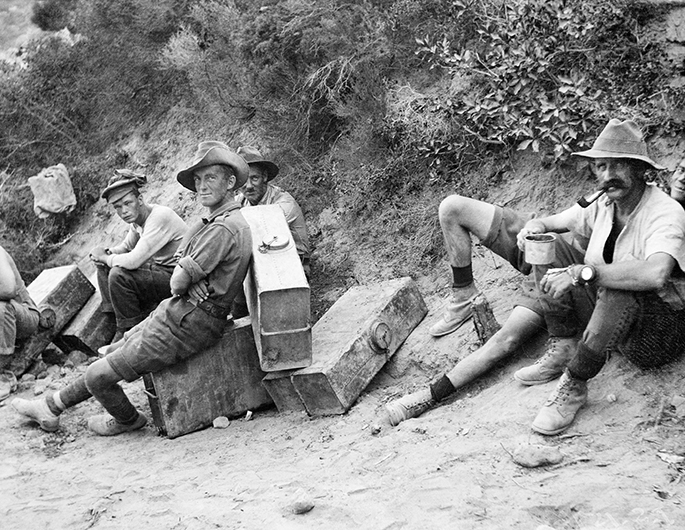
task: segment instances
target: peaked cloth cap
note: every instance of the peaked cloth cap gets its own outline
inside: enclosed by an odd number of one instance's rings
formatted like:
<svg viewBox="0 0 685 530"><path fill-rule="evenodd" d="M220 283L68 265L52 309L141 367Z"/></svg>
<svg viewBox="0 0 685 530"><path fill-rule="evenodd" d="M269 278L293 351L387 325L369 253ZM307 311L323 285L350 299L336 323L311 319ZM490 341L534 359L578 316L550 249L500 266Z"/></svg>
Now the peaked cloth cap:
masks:
<svg viewBox="0 0 685 530"><path fill-rule="evenodd" d="M626 158L640 160L650 165L656 169L662 170L666 168L657 163L649 157L647 145L637 124L631 120L621 121L615 118L610 120L593 144L592 149L572 154L574 155L589 158Z"/></svg>
<svg viewBox="0 0 685 530"><path fill-rule="evenodd" d="M263 167L267 173L267 181L270 181L278 175L279 171L279 167L274 163L268 160L264 159L259 150L251 146L243 146L238 148L237 153L242 156L245 161L250 165L255 165Z"/></svg>
<svg viewBox="0 0 685 530"><path fill-rule="evenodd" d="M146 184L147 180L146 176L128 169L115 169L115 175L110 178L107 186L101 194L102 198L110 202L116 201L123 197L132 191L136 190Z"/></svg>
<svg viewBox="0 0 685 530"><path fill-rule="evenodd" d="M231 168L236 178L234 189L241 187L246 181L249 175L249 167L242 157L237 154L224 143L216 141L202 141L198 146L192 161L183 169L178 172L177 176L177 180L180 184L194 192L196 191L193 172L197 169L213 165L225 165Z"/></svg>

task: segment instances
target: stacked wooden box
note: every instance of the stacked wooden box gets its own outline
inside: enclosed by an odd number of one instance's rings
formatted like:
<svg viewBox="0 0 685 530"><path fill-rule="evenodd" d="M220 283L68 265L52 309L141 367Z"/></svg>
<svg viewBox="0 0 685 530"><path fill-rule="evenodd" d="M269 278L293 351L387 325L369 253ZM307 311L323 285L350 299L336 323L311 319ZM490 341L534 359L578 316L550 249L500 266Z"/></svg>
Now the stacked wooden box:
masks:
<svg viewBox="0 0 685 530"><path fill-rule="evenodd" d="M415 283L411 278L406 277L371 285L354 287L344 294L313 327L313 364L303 369L277 372L266 375L263 382L280 411L305 411L311 415L343 414L347 411L374 377L426 315L427 307Z"/></svg>
<svg viewBox="0 0 685 530"><path fill-rule="evenodd" d="M41 312L41 318L39 328L36 334L21 342L14 353L10 369L18 376L24 373L58 335L65 326L81 309L94 293L95 288L75 264L43 270L39 275L27 288L29 293Z"/></svg>

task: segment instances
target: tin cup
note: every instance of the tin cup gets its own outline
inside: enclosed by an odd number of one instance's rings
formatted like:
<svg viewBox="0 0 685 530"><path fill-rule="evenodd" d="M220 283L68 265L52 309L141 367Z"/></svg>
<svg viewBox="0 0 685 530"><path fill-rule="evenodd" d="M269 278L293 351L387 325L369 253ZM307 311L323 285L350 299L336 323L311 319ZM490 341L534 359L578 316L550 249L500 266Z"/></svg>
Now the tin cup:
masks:
<svg viewBox="0 0 685 530"><path fill-rule="evenodd" d="M543 234L530 234L525 236L525 261L532 265L547 265L552 264L555 260L555 249L556 235L551 233L545 233Z"/></svg>

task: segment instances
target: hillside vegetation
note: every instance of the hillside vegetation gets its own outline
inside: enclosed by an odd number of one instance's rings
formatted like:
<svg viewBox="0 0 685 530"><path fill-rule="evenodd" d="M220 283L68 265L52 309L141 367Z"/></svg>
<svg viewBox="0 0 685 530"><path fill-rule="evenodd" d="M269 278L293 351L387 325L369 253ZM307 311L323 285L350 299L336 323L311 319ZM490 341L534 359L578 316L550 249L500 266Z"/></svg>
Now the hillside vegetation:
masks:
<svg viewBox="0 0 685 530"><path fill-rule="evenodd" d="M372 264L370 276L413 274L433 268L444 254L435 210L441 197L453 190L483 199L506 179L518 152L532 152L538 168L552 179L571 172L568 153L588 145L609 117L635 118L648 134L679 135L685 126L680 109L685 102L685 89L668 83L684 66L670 61L661 43L648 37L645 29L667 11L644 2L563 0L425 0L311 1L61 0L40 0L34 6L33 22L55 34L32 43L15 63L3 65L0 86L0 152L3 159L0 219L3 241L30 280L68 238L99 197L98 193L113 168L126 166L174 181L160 145L160 130L185 130L192 143L180 147L189 155L195 141L220 138L234 147L251 141L267 152L284 168L283 185L292 191L305 210L317 248L314 258L314 283L356 281L358 263ZM44 221L35 218L26 178L59 161L69 167L79 205L70 215ZM145 142L148 155L142 163L121 146L135 133ZM334 238L325 228L333 223L337 228Z"/></svg>

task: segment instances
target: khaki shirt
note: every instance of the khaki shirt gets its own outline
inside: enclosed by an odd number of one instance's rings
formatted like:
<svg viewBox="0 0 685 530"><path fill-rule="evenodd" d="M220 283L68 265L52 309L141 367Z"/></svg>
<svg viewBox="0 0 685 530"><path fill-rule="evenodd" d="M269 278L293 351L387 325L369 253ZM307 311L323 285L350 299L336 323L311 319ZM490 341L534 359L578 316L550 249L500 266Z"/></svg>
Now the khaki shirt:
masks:
<svg viewBox="0 0 685 530"><path fill-rule="evenodd" d="M242 283L251 260L252 240L250 228L241 213L239 203L232 202L213 213L210 217L199 222L189 229L178 250L178 266L182 267L190 276L193 284L206 279L210 290L208 301L223 308L230 308L234 298L242 288Z"/></svg>

